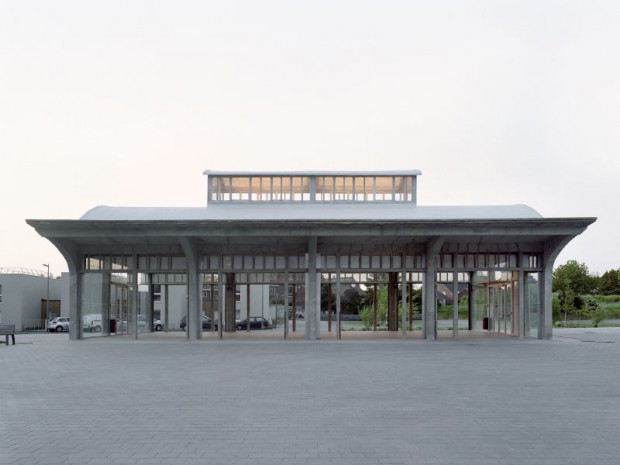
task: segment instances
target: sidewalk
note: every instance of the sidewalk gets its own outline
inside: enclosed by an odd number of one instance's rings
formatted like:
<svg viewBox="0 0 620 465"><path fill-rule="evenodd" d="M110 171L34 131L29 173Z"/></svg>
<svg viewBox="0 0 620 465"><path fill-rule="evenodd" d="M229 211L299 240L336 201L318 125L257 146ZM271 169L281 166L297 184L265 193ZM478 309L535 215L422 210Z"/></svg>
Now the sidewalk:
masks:
<svg viewBox="0 0 620 465"><path fill-rule="evenodd" d="M191 342L176 338L133 339L116 337L69 342L67 334L19 334L16 347L0 345L0 464L349 464L552 465L616 464L620 462L620 328L556 329L552 341L485 338L454 341L387 340L299 341L267 340L204 340Z"/></svg>

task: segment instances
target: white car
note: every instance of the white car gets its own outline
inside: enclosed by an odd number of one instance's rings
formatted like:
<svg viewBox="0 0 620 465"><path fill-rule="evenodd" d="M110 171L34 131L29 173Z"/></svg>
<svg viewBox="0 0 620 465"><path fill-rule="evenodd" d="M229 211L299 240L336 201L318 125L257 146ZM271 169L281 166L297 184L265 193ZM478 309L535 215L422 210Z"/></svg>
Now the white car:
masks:
<svg viewBox="0 0 620 465"><path fill-rule="evenodd" d="M57 317L50 321L48 325L48 331L53 332L58 332L69 331L69 317Z"/></svg>
<svg viewBox="0 0 620 465"><path fill-rule="evenodd" d="M145 315L138 315L138 327L139 331L143 331L147 329L147 323ZM164 323L158 319L153 319L153 331L162 331L164 328ZM119 330L123 331L123 332L127 330L127 321L122 321L119 326Z"/></svg>

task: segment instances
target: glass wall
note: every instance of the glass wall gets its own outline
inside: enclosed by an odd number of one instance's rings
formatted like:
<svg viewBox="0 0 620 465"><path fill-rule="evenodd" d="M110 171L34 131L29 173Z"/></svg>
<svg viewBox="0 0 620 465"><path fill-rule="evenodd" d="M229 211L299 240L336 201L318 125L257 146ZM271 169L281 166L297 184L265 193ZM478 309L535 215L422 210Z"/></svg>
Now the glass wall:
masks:
<svg viewBox="0 0 620 465"><path fill-rule="evenodd" d="M541 296L540 289L540 273L536 272L532 273L525 273L525 337L539 338L539 321L541 304L540 301Z"/></svg>
<svg viewBox="0 0 620 465"><path fill-rule="evenodd" d="M490 284L489 292L491 327L493 331L499 334L504 334L509 335L513 334L513 319L516 295L513 291L515 282L513 272L502 272L494 271L493 278Z"/></svg>
<svg viewBox="0 0 620 465"><path fill-rule="evenodd" d="M471 304L472 314L471 329L487 331L505 335L515 335L519 334L518 319L518 312L517 271L478 271L473 274Z"/></svg>
<svg viewBox="0 0 620 465"><path fill-rule="evenodd" d="M279 175L234 176L216 175L211 175L208 182L208 198L210 202L289 202L293 201L326 202L374 202L378 201L399 202L411 202L415 203L416 177L411 175L397 176L329 175L331 176L311 175L307 176Z"/></svg>
<svg viewBox="0 0 620 465"><path fill-rule="evenodd" d="M133 333L133 316L130 310L130 285L128 273L111 273L110 278L110 298L109 333L119 335Z"/></svg>
<svg viewBox="0 0 620 465"><path fill-rule="evenodd" d="M82 274L81 285L82 337L88 337L106 335L121 335L134 334L136 323L133 310L135 294L137 288L137 329L139 333L153 332L153 303L156 294L152 290L149 274L143 273L138 273L138 285L134 286L133 274L126 272L103 272L90 272Z"/></svg>
<svg viewBox="0 0 620 465"><path fill-rule="evenodd" d="M456 274L457 281L455 287L453 272L439 272L436 274L437 298L437 320L438 338L452 338L457 336L459 330L467 330L469 327L469 273L460 272ZM457 314L454 313L456 302Z"/></svg>
<svg viewBox="0 0 620 465"><path fill-rule="evenodd" d="M471 299L471 330L487 330L490 328L489 321L489 271L478 271L473 273L472 272Z"/></svg>
<svg viewBox="0 0 620 465"><path fill-rule="evenodd" d="M108 310L109 290L109 273L86 273L81 275L81 299L82 321L82 337L98 336L109 333L109 314Z"/></svg>
<svg viewBox="0 0 620 465"><path fill-rule="evenodd" d="M153 308L152 302L153 298L151 293L149 275L145 273L138 273L138 287L138 332L149 332L153 331L153 320L154 320L152 308Z"/></svg>
<svg viewBox="0 0 620 465"><path fill-rule="evenodd" d="M242 201L265 202L294 201L309 201L311 189L310 177L305 176L212 176L209 180L209 201Z"/></svg>

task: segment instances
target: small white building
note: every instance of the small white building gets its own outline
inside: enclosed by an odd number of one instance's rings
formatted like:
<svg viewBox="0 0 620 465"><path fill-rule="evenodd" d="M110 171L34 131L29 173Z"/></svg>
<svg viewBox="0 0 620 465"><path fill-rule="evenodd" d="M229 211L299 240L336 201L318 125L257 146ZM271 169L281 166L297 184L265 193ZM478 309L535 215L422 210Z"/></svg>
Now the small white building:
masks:
<svg viewBox="0 0 620 465"><path fill-rule="evenodd" d="M68 316L68 306L61 305L61 295L63 290L63 278L48 277L46 272L16 267L14 268L0 268L0 322L4 324L14 324L17 331L30 330L42 330L46 328L46 322L60 315L63 307L67 309L67 314L61 316ZM66 285L65 291L68 299L68 285ZM68 280L64 280L68 284Z"/></svg>

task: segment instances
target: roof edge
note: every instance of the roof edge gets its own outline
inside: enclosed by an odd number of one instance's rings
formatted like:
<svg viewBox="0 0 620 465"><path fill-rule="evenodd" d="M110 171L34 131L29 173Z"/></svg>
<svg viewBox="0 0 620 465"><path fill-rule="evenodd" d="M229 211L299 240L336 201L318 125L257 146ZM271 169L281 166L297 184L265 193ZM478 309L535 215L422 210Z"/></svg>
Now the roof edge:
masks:
<svg viewBox="0 0 620 465"><path fill-rule="evenodd" d="M412 170L396 170L374 171L360 171L356 170L350 171L322 170L294 171L234 171L226 170L222 171L216 170L204 170L202 175L211 176L298 176L418 176L422 174L420 170L414 169Z"/></svg>

